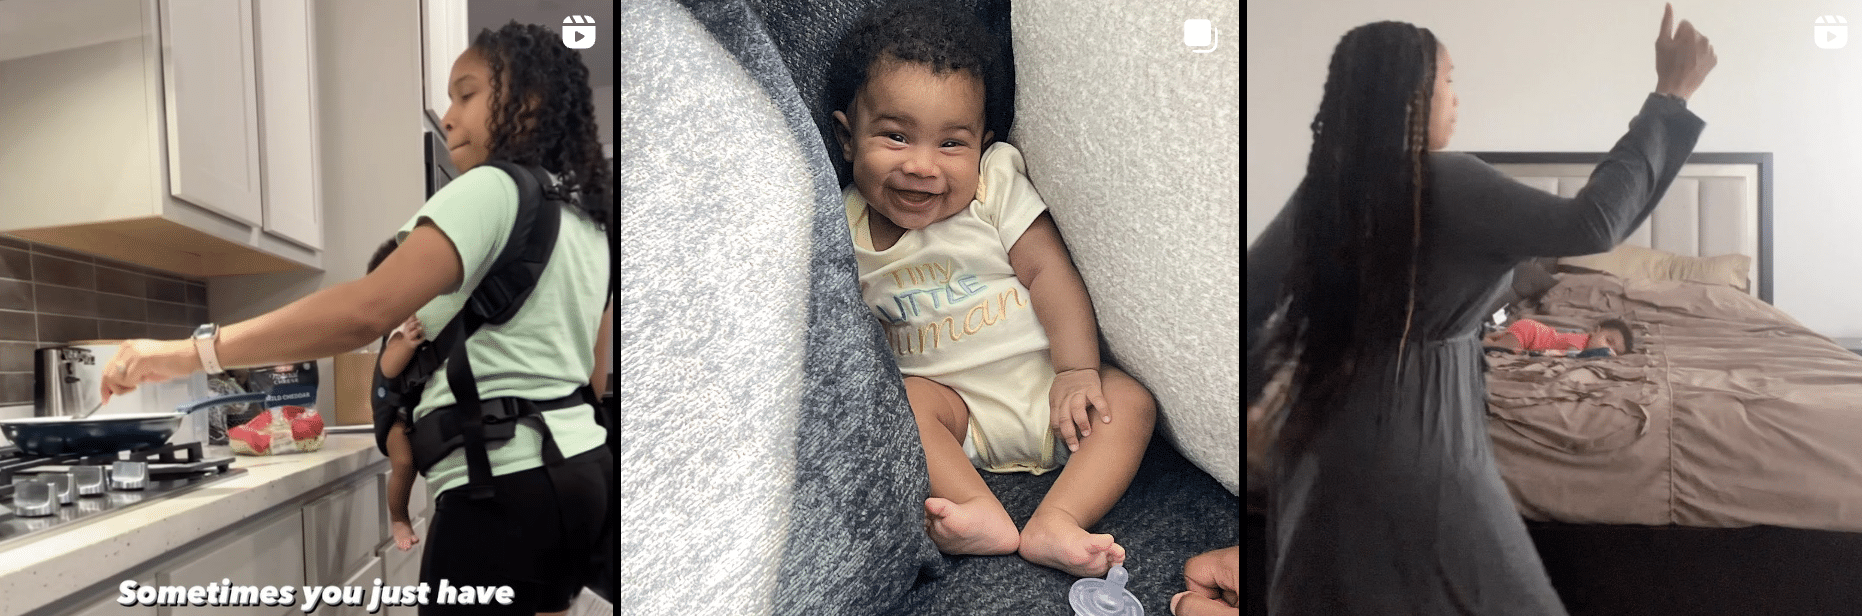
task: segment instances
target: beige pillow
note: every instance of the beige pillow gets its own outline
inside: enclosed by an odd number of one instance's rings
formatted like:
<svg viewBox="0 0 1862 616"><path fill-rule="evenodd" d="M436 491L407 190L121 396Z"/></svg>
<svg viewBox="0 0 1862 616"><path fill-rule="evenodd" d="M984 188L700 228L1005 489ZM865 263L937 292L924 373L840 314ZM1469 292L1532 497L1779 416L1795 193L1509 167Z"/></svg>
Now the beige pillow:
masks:
<svg viewBox="0 0 1862 616"><path fill-rule="evenodd" d="M1752 259L1747 255L1732 254L1709 257L1689 257L1635 245L1624 244L1609 252L1585 256L1561 258L1558 262L1560 269L1576 269L1606 272L1628 279L1653 280L1676 280L1725 285L1744 291L1749 291L1748 273Z"/></svg>

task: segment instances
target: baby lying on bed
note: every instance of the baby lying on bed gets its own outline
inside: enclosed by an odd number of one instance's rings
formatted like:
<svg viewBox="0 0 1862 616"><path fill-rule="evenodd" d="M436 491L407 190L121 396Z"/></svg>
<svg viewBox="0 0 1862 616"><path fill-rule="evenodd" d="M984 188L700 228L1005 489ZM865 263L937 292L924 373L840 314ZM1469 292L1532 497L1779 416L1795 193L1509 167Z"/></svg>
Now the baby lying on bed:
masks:
<svg viewBox="0 0 1862 616"><path fill-rule="evenodd" d="M1562 356L1571 351L1581 351L1580 356L1621 355L1634 351L1634 337L1629 325L1620 319L1611 319L1600 322L1590 333L1561 333L1536 320L1521 318L1504 330L1494 332L1484 338L1484 346L1501 348L1517 352L1522 351L1536 352L1543 355Z"/></svg>
<svg viewBox="0 0 1862 616"><path fill-rule="evenodd" d="M897 360L928 463L930 497L924 502L926 532L944 554L1018 554L1029 561L1082 577L1099 577L1126 555L1111 535L1090 532L1129 486L1151 436L1156 405L1144 387L1126 373L1101 363L1094 312L1086 289L1043 202L1028 179L1020 151L993 138L1006 107L988 105L991 95L1006 103L1008 89L998 45L971 15L933 5L892 5L864 18L845 37L830 69L828 95L842 156L852 164L852 183L844 189L845 211L857 257L861 295L884 330ZM1043 473L1066 467L1020 531L977 471Z"/></svg>

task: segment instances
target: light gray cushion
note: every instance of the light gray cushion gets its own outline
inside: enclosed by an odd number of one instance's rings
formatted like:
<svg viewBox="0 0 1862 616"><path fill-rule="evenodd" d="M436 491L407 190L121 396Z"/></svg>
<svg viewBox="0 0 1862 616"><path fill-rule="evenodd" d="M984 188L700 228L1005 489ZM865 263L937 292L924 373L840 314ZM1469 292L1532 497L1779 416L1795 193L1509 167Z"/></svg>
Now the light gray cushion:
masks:
<svg viewBox="0 0 1862 616"><path fill-rule="evenodd" d="M1112 0L1084 3L1051 0L1016 0L1012 14L1018 92L1013 140L1023 149L1034 184L1046 200L1089 289L1113 358L1150 389L1160 404L1160 428L1189 460L1238 495L1240 482L1239 317L1240 270L1239 123L1240 80L1239 3L1157 3L1144 0ZM1183 42L1185 18L1211 18L1217 34L1214 52L1197 54Z"/></svg>

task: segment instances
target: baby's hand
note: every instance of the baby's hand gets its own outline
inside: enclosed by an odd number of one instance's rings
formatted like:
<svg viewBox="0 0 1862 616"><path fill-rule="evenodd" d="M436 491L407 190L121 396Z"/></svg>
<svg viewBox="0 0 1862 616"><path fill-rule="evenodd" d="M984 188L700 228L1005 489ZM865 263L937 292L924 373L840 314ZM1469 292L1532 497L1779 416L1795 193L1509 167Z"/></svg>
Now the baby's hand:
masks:
<svg viewBox="0 0 1862 616"><path fill-rule="evenodd" d="M1079 440L1091 435L1091 425L1087 410L1089 405L1098 411L1108 424L1111 420L1111 410L1102 393L1099 372L1095 369L1076 369L1063 372L1056 375L1050 390L1050 427L1063 438L1070 452L1077 451Z"/></svg>
<svg viewBox="0 0 1862 616"><path fill-rule="evenodd" d="M399 329L404 335L398 340L410 346L416 346L424 340L424 329L417 317L410 316Z"/></svg>

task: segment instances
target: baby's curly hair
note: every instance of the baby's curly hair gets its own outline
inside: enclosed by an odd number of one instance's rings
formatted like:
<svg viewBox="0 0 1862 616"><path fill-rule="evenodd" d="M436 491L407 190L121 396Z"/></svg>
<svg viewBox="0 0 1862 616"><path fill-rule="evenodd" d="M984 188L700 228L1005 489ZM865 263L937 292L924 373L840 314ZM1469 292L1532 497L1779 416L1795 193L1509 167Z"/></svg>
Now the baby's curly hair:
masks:
<svg viewBox="0 0 1862 616"><path fill-rule="evenodd" d="M865 85L876 62L886 59L929 65L936 75L967 70L985 86L984 130L994 133L995 140L1002 140L1012 127L1014 94L1013 69L1002 45L976 16L944 4L933 2L910 2L879 7L865 15L843 36L831 61L823 94L825 109L830 111L847 111L859 89Z"/></svg>
<svg viewBox="0 0 1862 616"><path fill-rule="evenodd" d="M575 206L589 215L612 238L612 176L601 150L587 68L578 53L561 44L558 34L542 26L513 21L497 30L482 29L469 47L487 62L491 70L490 141L487 145L491 158L500 158L524 165L536 164L559 176L565 187L576 192ZM513 101L538 100L534 107L522 108Z"/></svg>
<svg viewBox="0 0 1862 616"><path fill-rule="evenodd" d="M1634 353L1636 347L1634 333L1631 327L1626 321L1616 318L1612 318L1600 322L1597 327L1599 329L1609 328L1617 330L1622 337L1625 350L1625 354Z"/></svg>

